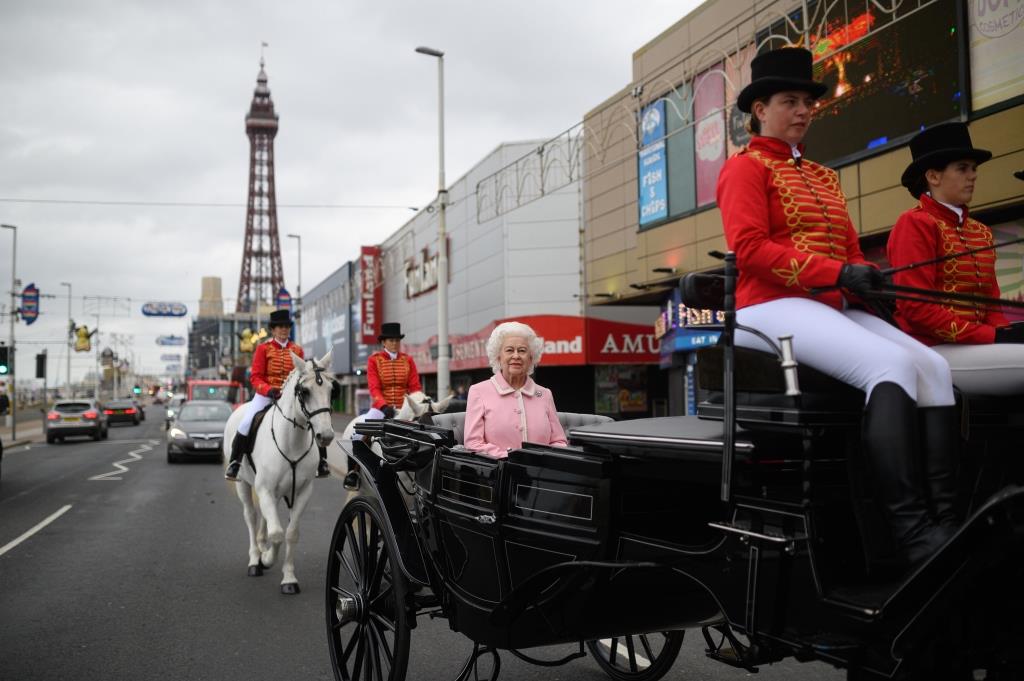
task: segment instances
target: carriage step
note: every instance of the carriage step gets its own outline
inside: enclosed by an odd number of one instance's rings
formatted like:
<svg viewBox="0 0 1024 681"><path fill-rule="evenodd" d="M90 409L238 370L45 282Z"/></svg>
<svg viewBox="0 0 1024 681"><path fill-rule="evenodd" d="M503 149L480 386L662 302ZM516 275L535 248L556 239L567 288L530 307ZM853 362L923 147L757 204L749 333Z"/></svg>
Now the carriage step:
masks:
<svg viewBox="0 0 1024 681"><path fill-rule="evenodd" d="M815 652L823 654L840 654L847 657L850 653L855 652L863 647L862 642L847 638L825 634L820 635L807 638L807 643Z"/></svg>

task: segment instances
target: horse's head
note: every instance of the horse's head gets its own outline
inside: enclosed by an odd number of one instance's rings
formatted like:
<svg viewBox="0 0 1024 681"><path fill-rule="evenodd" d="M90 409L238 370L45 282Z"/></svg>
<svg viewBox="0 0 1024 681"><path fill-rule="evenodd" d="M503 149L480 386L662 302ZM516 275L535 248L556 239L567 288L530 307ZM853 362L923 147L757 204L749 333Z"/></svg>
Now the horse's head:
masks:
<svg viewBox="0 0 1024 681"><path fill-rule="evenodd" d="M451 395L440 401L434 401L424 393L417 391L406 395L402 407L396 416L397 419L417 422L428 425L432 423L432 415L444 412L447 408L453 396Z"/></svg>
<svg viewBox="0 0 1024 681"><path fill-rule="evenodd" d="M290 352L294 369L282 391L282 399L289 399L293 418L302 418L310 424L318 445L325 447L331 444L335 436L330 414L330 398L335 379L330 372L332 352L328 351L322 358L305 360Z"/></svg>

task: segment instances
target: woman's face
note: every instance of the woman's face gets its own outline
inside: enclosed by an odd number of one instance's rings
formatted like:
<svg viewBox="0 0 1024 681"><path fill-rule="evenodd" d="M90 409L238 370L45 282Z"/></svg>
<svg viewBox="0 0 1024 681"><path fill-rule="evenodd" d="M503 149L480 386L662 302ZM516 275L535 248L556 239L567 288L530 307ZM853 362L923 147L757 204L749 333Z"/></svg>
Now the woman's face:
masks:
<svg viewBox="0 0 1024 681"><path fill-rule="evenodd" d="M401 340L397 338L385 338L382 342L384 348L389 352L394 353L398 353L400 348Z"/></svg>
<svg viewBox="0 0 1024 681"><path fill-rule="evenodd" d="M515 378L523 378L527 376L532 365L532 359L527 338L519 336L506 336L501 344L499 354L501 372L506 381Z"/></svg>
<svg viewBox="0 0 1024 681"><path fill-rule="evenodd" d="M811 121L814 104L814 99L809 93L800 91L785 91L775 93L767 100L756 100L753 105L753 112L760 122L762 135L783 140L792 145L797 145L803 140Z"/></svg>
<svg viewBox="0 0 1024 681"><path fill-rule="evenodd" d="M977 165L975 161L967 159L950 162L943 170L926 170L926 177L932 197L940 201L955 205L967 205L971 201L977 176Z"/></svg>
<svg viewBox="0 0 1024 681"><path fill-rule="evenodd" d="M290 327L285 325L275 325L271 330L272 337L281 342L287 341L290 333Z"/></svg>

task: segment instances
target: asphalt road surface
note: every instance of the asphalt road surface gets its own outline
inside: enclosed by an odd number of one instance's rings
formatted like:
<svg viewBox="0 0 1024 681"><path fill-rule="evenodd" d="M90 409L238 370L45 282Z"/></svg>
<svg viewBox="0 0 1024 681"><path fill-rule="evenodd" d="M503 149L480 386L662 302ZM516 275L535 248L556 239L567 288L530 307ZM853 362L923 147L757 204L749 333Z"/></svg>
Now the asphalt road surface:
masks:
<svg viewBox="0 0 1024 681"><path fill-rule="evenodd" d="M292 597L279 594L280 569L271 569L262 578L247 578L247 539L239 502L215 463L168 464L165 459L163 423L158 409L152 407L140 426L113 426L108 441L73 440L55 445L35 444L6 450L0 494L0 679L7 681L54 680L275 679L333 680L324 624L324 574L331 531L346 496L338 478L319 482L302 521L295 568L303 593ZM706 660L699 631L692 633L667 680L683 681L740 679L837 681L846 675L825 665L789 662L764 668L756 676ZM442 681L454 677L470 649L468 639L449 630L445 621L422 619L413 633L409 681ZM502 659L502 681L601 680L609 678L588 658L557 668L536 668L506 655ZM566 647L531 652L553 658L570 651Z"/></svg>

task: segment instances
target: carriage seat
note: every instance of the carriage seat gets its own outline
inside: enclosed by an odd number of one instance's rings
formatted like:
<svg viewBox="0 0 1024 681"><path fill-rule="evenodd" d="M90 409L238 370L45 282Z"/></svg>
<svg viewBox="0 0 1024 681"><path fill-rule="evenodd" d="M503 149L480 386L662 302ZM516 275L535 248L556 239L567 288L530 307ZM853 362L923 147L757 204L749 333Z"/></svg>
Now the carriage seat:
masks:
<svg viewBox="0 0 1024 681"><path fill-rule="evenodd" d="M572 429L606 422L614 420L609 417L600 415L566 412L557 412L559 420L568 437ZM460 445L464 444L464 428L465 412L456 413L447 412L439 414L432 415L433 425L453 431L456 443Z"/></svg>
<svg viewBox="0 0 1024 681"><path fill-rule="evenodd" d="M734 374L737 418L740 422L799 426L812 425L856 425L860 423L865 402L864 392L805 365L798 365L798 382L801 393L799 398L786 397L783 372L777 357L772 353L735 346ZM714 346L697 350L697 380L698 414L706 418L721 419L724 405L723 380L724 347Z"/></svg>

